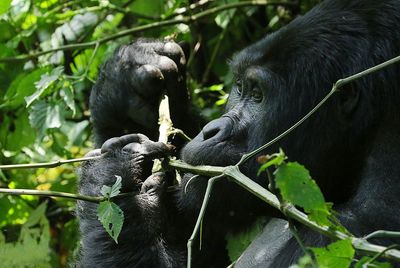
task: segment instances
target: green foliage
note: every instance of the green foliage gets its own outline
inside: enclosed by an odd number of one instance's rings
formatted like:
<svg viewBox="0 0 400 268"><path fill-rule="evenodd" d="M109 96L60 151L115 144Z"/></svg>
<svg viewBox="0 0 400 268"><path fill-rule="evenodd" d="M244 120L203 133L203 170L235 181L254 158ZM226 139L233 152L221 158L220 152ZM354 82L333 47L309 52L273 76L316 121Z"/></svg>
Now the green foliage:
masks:
<svg viewBox="0 0 400 268"><path fill-rule="evenodd" d="M269 219L265 217L261 217L254 222L247 230L239 233L228 233L226 236L227 244L226 249L227 247L229 257L232 262L238 259L243 252L257 236L263 229Z"/></svg>
<svg viewBox="0 0 400 268"><path fill-rule="evenodd" d="M104 185L101 190L101 194L109 200L101 202L98 207L97 214L99 220L109 235L114 239L117 244L118 242L118 237L122 229L124 219L124 215L122 210L114 203L109 199L116 196L120 193L121 185L122 178L120 176L116 176L116 181L111 187Z"/></svg>
<svg viewBox="0 0 400 268"><path fill-rule="evenodd" d="M284 153L282 149L280 149L280 152L267 157L267 161L260 167L257 173L257 176L260 176L260 174L272 166L278 166L282 165L287 158Z"/></svg>
<svg viewBox="0 0 400 268"><path fill-rule="evenodd" d="M325 202L324 198L318 186L314 180L312 180L308 170L303 166L295 162L290 163L284 163L280 165L274 173L277 187L278 187L284 200L301 207L307 212L310 219L321 225L330 225L329 217L331 214L328 206Z"/></svg>
<svg viewBox="0 0 400 268"><path fill-rule="evenodd" d="M21 227L20 235L17 242L6 243L4 235L0 232L0 262L2 267L51 267L50 263L50 250L49 245L50 239L49 224L45 214L47 203L43 203L33 211L25 223Z"/></svg>
<svg viewBox="0 0 400 268"><path fill-rule="evenodd" d="M349 267L352 262L355 252L353 248L350 240L340 240L329 245L325 248L312 248L313 254L314 252L319 268L344 268Z"/></svg>

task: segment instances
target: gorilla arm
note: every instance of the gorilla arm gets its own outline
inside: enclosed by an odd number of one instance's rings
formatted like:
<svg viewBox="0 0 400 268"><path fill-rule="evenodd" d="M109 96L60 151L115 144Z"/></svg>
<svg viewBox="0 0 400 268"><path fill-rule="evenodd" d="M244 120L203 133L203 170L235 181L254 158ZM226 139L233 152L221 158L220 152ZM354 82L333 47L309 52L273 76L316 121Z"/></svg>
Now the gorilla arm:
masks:
<svg viewBox="0 0 400 268"><path fill-rule="evenodd" d="M153 174L142 183L142 178L146 177L152 158L166 156L171 149L163 144L150 141L145 135L135 134L109 139L100 150L91 151L90 155L94 155L107 152L104 157L84 164L81 169L81 178L79 186L79 193L87 195L99 195L102 185L112 185L116 174L122 177L122 192L129 192L140 191L138 194L114 200L123 211L125 216L124 225L118 239L118 244L108 235L97 218L96 213L98 205L82 201L78 202L77 214L80 220L80 230L82 235L80 257L78 267L129 267L133 266L144 267L177 267L182 259L180 251L174 249L170 242L168 249L164 240L167 230L166 217L166 210L162 201L165 197L166 184L164 180L164 174L160 173Z"/></svg>

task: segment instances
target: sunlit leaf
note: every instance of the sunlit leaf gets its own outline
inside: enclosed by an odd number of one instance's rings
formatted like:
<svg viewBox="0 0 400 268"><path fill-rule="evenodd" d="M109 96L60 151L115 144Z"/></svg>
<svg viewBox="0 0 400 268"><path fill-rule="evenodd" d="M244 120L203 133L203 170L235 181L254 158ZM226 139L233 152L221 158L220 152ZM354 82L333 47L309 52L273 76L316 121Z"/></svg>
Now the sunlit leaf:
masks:
<svg viewBox="0 0 400 268"><path fill-rule="evenodd" d="M4 14L9 8L11 4L12 0L1 0L0 3L0 15Z"/></svg>

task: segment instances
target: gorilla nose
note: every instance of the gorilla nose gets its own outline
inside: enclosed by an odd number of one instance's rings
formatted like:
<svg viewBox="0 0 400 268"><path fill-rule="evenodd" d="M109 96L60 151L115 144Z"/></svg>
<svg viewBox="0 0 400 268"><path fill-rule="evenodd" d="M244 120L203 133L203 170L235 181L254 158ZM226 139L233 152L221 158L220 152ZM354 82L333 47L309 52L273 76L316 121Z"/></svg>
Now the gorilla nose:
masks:
<svg viewBox="0 0 400 268"><path fill-rule="evenodd" d="M226 140L231 134L233 126L233 123L231 119L227 117L222 117L220 118L212 121L207 124L202 130L203 139L205 140L214 139L218 140L220 142Z"/></svg>

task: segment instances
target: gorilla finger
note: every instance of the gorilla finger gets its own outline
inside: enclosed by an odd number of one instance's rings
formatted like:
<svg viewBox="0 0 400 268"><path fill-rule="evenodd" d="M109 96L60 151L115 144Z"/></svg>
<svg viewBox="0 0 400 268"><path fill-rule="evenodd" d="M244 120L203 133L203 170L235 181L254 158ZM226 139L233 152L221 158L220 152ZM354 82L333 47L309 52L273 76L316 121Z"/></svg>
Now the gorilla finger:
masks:
<svg viewBox="0 0 400 268"><path fill-rule="evenodd" d="M142 143L148 139L145 135L141 134L129 134L120 137L116 137L109 139L102 145L101 149L101 153L110 152L120 149L123 147L127 144L132 143Z"/></svg>
<svg viewBox="0 0 400 268"><path fill-rule="evenodd" d="M133 81L133 84L137 84L137 90L140 95L147 99L150 99L159 96L164 83L164 77L160 69L152 65L146 64L135 70L135 75L131 77L136 81Z"/></svg>
<svg viewBox="0 0 400 268"><path fill-rule="evenodd" d="M163 49L156 50L156 52L160 54L168 57L172 59L176 64L176 65L180 67L185 65L186 64L186 60L185 55L183 50L177 43L173 42L166 42L162 48Z"/></svg>
<svg viewBox="0 0 400 268"><path fill-rule="evenodd" d="M165 157L171 154L175 148L173 145L166 144L161 142L155 142L148 140L143 143L142 148L143 148L141 154L147 157L152 159Z"/></svg>
<svg viewBox="0 0 400 268"><path fill-rule="evenodd" d="M167 75L175 74L177 75L179 70L177 64L170 58L166 56L160 56L158 59L157 64L157 68L158 66L166 79L167 79Z"/></svg>

